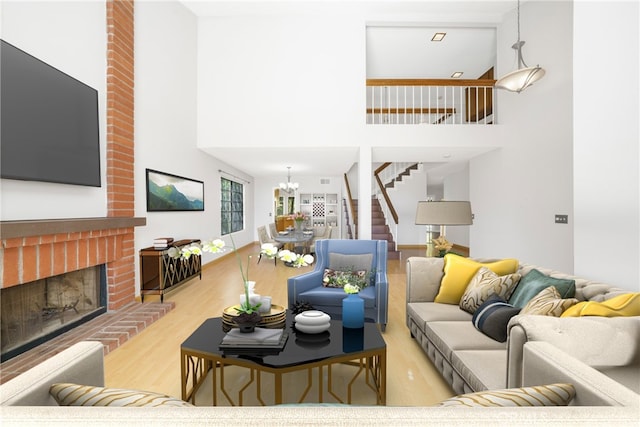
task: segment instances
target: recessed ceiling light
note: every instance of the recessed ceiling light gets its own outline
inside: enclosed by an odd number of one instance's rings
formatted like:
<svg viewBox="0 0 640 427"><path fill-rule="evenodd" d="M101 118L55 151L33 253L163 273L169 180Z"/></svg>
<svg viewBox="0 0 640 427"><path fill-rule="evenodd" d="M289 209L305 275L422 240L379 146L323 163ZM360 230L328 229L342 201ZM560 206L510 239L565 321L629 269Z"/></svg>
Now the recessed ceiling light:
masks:
<svg viewBox="0 0 640 427"><path fill-rule="evenodd" d="M434 34L431 40L431 41L438 42L443 40L446 34L447 33L442 32L438 32Z"/></svg>
<svg viewBox="0 0 640 427"><path fill-rule="evenodd" d="M451 78L460 78L463 74L463 72L454 72L451 76Z"/></svg>

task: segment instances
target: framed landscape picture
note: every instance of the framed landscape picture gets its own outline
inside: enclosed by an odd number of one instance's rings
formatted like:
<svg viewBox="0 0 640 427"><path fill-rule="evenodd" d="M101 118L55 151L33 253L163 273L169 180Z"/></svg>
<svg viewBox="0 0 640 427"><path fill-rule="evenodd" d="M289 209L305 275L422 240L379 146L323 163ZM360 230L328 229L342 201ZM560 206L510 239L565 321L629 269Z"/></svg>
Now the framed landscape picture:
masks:
<svg viewBox="0 0 640 427"><path fill-rule="evenodd" d="M147 211L204 211L204 182L150 169L146 169L146 189Z"/></svg>

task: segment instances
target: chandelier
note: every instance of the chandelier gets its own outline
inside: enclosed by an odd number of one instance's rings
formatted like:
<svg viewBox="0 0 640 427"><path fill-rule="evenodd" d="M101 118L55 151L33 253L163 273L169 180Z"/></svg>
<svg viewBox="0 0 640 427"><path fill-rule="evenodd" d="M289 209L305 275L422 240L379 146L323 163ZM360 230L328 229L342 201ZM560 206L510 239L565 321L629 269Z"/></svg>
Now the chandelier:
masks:
<svg viewBox="0 0 640 427"><path fill-rule="evenodd" d="M520 1L518 0L517 5L517 42L511 46L517 51L518 69L505 75L496 82L495 87L506 90L519 93L540 79L545 75L545 70L538 65L534 67L528 67L524 61L522 55L522 47L526 42L520 40Z"/></svg>
<svg viewBox="0 0 640 427"><path fill-rule="evenodd" d="M291 180L290 171L291 167L289 166L286 168L288 169L287 176L287 183L281 182L279 185L280 190L289 193L295 192L298 189L299 185L298 183L292 183Z"/></svg>

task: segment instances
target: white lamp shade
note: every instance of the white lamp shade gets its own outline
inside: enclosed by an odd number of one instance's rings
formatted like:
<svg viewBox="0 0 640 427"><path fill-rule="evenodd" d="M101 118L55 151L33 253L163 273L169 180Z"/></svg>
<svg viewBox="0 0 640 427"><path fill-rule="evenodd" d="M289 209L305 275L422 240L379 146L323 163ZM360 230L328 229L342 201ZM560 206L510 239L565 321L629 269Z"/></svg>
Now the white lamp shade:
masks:
<svg viewBox="0 0 640 427"><path fill-rule="evenodd" d="M518 93L542 78L545 74L545 70L538 66L534 67L522 68L507 74L501 78L496 82L495 87Z"/></svg>
<svg viewBox="0 0 640 427"><path fill-rule="evenodd" d="M419 201L417 207L415 225L472 225L472 215L470 202L466 201Z"/></svg>

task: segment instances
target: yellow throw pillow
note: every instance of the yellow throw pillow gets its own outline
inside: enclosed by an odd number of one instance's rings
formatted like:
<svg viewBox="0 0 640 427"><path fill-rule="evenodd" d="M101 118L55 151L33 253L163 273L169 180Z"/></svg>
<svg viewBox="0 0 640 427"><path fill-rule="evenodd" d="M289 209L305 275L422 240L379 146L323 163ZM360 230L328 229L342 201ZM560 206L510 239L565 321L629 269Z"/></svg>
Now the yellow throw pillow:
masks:
<svg viewBox="0 0 640 427"><path fill-rule="evenodd" d="M550 286L541 291L528 302L522 309L519 314L523 315L527 314L560 317L562 313L570 307L578 303L577 298L572 298L562 299L557 289L553 286Z"/></svg>
<svg viewBox="0 0 640 427"><path fill-rule="evenodd" d="M607 317L630 316L640 316L640 293L629 293L617 296L603 302L589 301L584 301L577 304L564 311L560 317L598 316Z"/></svg>
<svg viewBox="0 0 640 427"><path fill-rule="evenodd" d="M441 281L439 292L433 301L439 303L454 304L458 305L462 296L471 280L480 268L484 266L500 276L516 273L519 265L518 260L514 259L505 259L493 262L486 263L482 263L454 254L446 254L444 257L444 275Z"/></svg>

